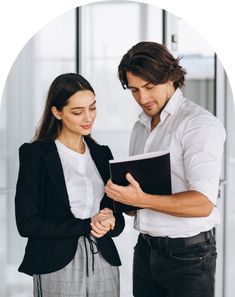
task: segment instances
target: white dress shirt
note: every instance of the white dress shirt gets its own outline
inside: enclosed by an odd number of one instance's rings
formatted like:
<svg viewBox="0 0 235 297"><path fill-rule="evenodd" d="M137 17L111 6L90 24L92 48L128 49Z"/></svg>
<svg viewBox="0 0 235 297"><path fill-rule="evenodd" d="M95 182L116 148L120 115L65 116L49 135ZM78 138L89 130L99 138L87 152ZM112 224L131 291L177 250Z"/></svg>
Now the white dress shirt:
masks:
<svg viewBox="0 0 235 297"><path fill-rule="evenodd" d="M64 176L70 204L71 210L75 217L82 219L89 218L93 216L99 212L100 207L100 203L103 197L104 193L104 183L100 175L92 158L91 157L89 149L85 142L85 153L81 154L70 149L58 140L55 140L58 152L61 160Z"/></svg>
<svg viewBox="0 0 235 297"><path fill-rule="evenodd" d="M166 150L170 152L172 189L172 193L182 192L192 190L200 192L206 196L216 205L221 165L221 159L223 152L223 146L225 139L225 131L219 120L206 110L193 102L183 97L181 90L177 89L162 111L160 117L160 123L151 131L151 118L142 112L133 129L130 142L130 155L134 155L143 153ZM153 236L186 237L192 236L204 231L212 229L220 220L218 209L215 206L209 217L187 218L173 216L148 209L144 209L138 210L135 219L135 228L143 233L146 233Z"/></svg>

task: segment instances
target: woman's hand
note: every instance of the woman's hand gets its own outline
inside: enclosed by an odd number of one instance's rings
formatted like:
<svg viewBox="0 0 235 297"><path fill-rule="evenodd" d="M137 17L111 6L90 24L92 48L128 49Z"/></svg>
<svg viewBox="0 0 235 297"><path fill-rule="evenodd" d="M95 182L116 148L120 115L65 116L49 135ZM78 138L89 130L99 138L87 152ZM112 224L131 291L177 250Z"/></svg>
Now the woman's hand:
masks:
<svg viewBox="0 0 235 297"><path fill-rule="evenodd" d="M113 229L115 225L115 217L113 216L113 212L111 209L105 208L93 217L91 219L91 226L92 228L91 233L94 237L99 238L105 235L108 231Z"/></svg>

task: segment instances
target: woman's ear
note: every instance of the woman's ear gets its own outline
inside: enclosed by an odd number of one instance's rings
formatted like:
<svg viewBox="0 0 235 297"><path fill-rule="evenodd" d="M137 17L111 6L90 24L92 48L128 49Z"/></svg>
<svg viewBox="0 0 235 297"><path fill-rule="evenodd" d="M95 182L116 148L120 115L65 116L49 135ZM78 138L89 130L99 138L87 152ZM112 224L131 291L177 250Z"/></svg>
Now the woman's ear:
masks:
<svg viewBox="0 0 235 297"><path fill-rule="evenodd" d="M53 114L56 119L61 120L61 112L59 111L58 110L54 105L51 109L52 114Z"/></svg>

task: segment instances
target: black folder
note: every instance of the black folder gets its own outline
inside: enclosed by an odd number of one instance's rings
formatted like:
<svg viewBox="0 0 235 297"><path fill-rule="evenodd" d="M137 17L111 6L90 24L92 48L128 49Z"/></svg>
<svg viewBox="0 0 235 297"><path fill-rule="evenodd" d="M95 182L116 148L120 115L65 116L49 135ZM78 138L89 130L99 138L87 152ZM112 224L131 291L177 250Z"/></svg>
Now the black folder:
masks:
<svg viewBox="0 0 235 297"><path fill-rule="evenodd" d="M164 195L168 195L172 193L171 184L170 152L153 152L149 153L132 156L126 159L112 160L109 161L110 175L112 182L116 184L124 186L128 185L128 182L125 177L127 173L130 173L138 182L140 186L143 191L149 194ZM128 212L140 208L129 205L126 205L115 201L114 205L116 212Z"/></svg>

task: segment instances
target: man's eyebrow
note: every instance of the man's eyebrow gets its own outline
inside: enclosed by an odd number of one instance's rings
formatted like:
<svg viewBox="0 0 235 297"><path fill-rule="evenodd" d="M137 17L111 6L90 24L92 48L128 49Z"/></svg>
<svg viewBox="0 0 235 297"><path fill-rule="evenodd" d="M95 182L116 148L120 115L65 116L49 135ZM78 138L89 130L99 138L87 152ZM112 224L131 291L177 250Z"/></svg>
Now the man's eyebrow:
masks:
<svg viewBox="0 0 235 297"><path fill-rule="evenodd" d="M69 110L82 109L86 107L82 106L76 106L78 107L74 107ZM93 103L91 103L89 107L90 107L96 103L96 99Z"/></svg>

